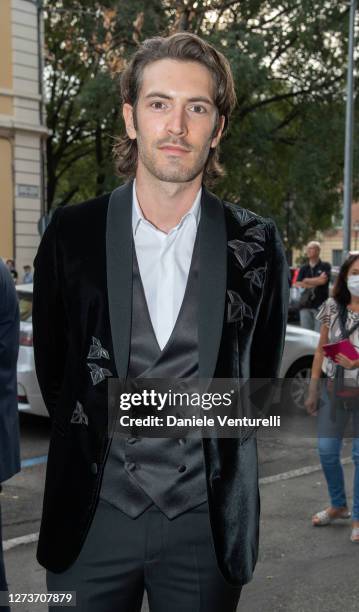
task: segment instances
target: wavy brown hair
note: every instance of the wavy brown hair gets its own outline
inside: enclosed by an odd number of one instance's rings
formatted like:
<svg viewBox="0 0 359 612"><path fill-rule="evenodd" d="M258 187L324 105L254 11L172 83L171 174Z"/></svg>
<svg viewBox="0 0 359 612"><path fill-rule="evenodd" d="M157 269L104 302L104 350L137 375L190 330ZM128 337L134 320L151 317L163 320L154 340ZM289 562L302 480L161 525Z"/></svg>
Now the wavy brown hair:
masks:
<svg viewBox="0 0 359 612"><path fill-rule="evenodd" d="M346 306L350 303L351 299L351 295L349 290L347 286L347 278L348 272L350 268L355 261L359 260L359 254L352 254L344 261L340 268L339 273L332 291L332 296L341 306Z"/></svg>
<svg viewBox="0 0 359 612"><path fill-rule="evenodd" d="M120 86L122 103L127 103L133 106L135 112L142 80L143 72L146 66L161 59L172 59L184 61L195 61L206 67L212 75L214 84L214 101L217 111L217 120L213 135L217 132L219 125L218 118L223 115L225 117L224 132L227 128L230 115L236 103L236 98L234 82L229 62L222 53L216 50L213 46L194 34L186 32L180 32L167 37L155 37L145 40L131 59L128 65L121 75ZM133 177L136 172L138 154L137 147L137 141L129 138L127 132L116 139L113 149L117 173L128 178ZM210 184L226 173L219 161L219 151L218 147L210 149L204 170L203 181Z"/></svg>

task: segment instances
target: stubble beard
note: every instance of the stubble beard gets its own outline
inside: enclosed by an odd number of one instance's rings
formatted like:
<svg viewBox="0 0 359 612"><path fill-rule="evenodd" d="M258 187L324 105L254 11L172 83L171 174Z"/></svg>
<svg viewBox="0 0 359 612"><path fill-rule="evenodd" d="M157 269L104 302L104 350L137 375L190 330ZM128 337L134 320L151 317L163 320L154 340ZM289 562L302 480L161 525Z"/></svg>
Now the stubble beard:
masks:
<svg viewBox="0 0 359 612"><path fill-rule="evenodd" d="M204 170L208 157L210 149L210 140L200 152L196 158L190 166L183 166L181 157L169 159L164 168L156 156L161 155L157 146L148 151L144 147L138 134L137 135L137 140L138 156L144 166L149 173L157 179L164 182L180 183L191 182Z"/></svg>

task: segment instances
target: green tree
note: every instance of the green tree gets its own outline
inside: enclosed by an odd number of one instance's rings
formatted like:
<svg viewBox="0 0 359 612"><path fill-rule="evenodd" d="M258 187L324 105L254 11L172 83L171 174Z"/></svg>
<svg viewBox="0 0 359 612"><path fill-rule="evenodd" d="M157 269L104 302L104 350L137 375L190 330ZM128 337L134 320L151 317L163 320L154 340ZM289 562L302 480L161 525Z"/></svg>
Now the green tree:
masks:
<svg viewBox="0 0 359 612"><path fill-rule="evenodd" d="M86 0L44 0L46 60L45 74L47 97L47 124L52 133L47 141L47 198L48 208L82 200L86 194L98 195L113 188L116 183L111 159L114 137L120 128L120 101L116 77L122 69L127 56L136 49L141 35L150 36L159 31L161 17L154 1L146 14L146 25L143 18L146 2L138 2L129 6L127 2ZM83 170L86 166L91 169L83 183Z"/></svg>
<svg viewBox="0 0 359 612"><path fill-rule="evenodd" d="M254 0L186 0L122 1L46 0L47 85L49 94L48 121L53 133L48 143L49 206L74 202L112 189L120 180L115 177L111 156L115 135L122 129L122 123L117 78L127 60L141 41L149 36L184 30L195 32L216 45L229 58L235 79L238 101L228 132L221 145L221 155L228 174L217 186L216 193L262 214L274 216L289 246L301 246L317 228L324 229L331 225L333 216L338 214L342 195L340 188L343 172L344 96L346 71L348 8L346 0L283 0L278 2Z"/></svg>

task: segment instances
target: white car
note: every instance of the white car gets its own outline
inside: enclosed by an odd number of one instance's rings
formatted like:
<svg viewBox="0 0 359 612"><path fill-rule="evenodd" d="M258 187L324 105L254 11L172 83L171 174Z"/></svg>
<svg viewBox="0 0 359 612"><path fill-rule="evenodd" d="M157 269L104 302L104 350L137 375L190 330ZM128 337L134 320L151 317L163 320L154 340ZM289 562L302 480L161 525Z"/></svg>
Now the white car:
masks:
<svg viewBox="0 0 359 612"><path fill-rule="evenodd" d="M286 393L286 399L293 408L304 409L304 401L306 397L311 373L311 368L315 351L318 345L320 334L314 331L302 328L295 325L287 325L283 356L280 369L279 376L285 383L282 387L282 398L275 398L279 400L283 398L283 393Z"/></svg>
<svg viewBox="0 0 359 612"><path fill-rule="evenodd" d="M22 411L27 411L36 415L48 416L40 391L35 371L34 362L32 326L32 302L33 284L25 284L16 286L19 300L20 312L20 344L17 368L18 386L18 408ZM290 400L295 406L303 408L303 403L311 368L314 353L318 344L319 334L293 325L288 325L287 327L284 351L280 372L280 378L287 379L286 392L290 394Z"/></svg>
<svg viewBox="0 0 359 612"><path fill-rule="evenodd" d="M20 342L17 368L18 409L22 411L27 411L37 415L48 416L40 391L35 371L33 345L32 318L32 306L33 284L16 285L16 289L19 301L20 317Z"/></svg>

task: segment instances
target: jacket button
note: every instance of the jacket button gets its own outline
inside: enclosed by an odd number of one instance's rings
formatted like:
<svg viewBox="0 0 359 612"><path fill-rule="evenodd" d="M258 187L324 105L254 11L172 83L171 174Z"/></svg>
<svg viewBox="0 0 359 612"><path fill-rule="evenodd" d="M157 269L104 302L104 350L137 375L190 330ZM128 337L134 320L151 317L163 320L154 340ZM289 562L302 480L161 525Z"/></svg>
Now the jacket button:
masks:
<svg viewBox="0 0 359 612"><path fill-rule="evenodd" d="M136 463L132 462L129 462L125 463L125 468L130 471L134 471L135 470L137 466L136 467Z"/></svg>
<svg viewBox="0 0 359 612"><path fill-rule="evenodd" d="M139 438L135 437L129 437L131 438L127 438L127 443L131 445L132 445L139 441Z"/></svg>
<svg viewBox="0 0 359 612"><path fill-rule="evenodd" d="M185 465L181 465L179 466L178 467L178 472L182 473L186 471L187 467Z"/></svg>
<svg viewBox="0 0 359 612"><path fill-rule="evenodd" d="M92 463L91 466L91 470L92 474L96 475L98 472L98 468L97 463Z"/></svg>

